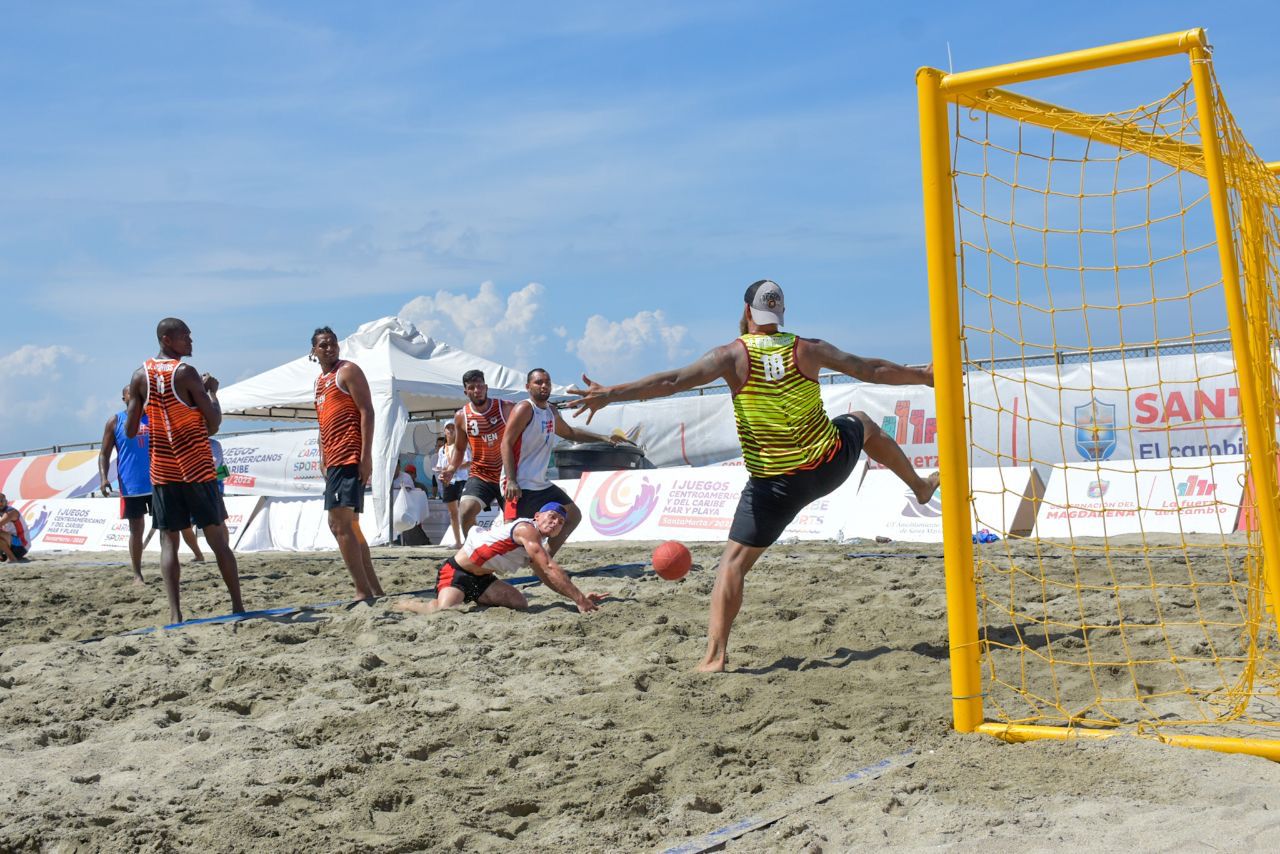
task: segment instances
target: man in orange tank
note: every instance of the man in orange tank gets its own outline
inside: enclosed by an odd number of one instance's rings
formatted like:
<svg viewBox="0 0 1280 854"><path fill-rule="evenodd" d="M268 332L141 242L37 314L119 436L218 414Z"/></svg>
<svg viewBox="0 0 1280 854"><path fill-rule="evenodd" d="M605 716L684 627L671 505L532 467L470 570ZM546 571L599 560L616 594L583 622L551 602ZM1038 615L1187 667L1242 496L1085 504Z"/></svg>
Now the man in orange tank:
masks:
<svg viewBox="0 0 1280 854"><path fill-rule="evenodd" d="M358 518L363 509L364 495L372 473L374 413L368 382L358 364L339 358L339 344L335 333L327 325L313 332L311 358L319 363L321 372L315 383L315 401L320 433L321 468L325 475L325 503L330 527L355 587L358 601L383 595Z"/></svg>
<svg viewBox="0 0 1280 854"><path fill-rule="evenodd" d="M853 470L861 452L892 471L906 484L919 504L927 503L938 488L938 473L921 478L899 446L863 411L828 418L816 379L822 369L832 369L864 382L891 385L933 385L932 368L916 368L843 352L827 342L780 332L785 309L782 288L768 279L748 286L740 319L740 338L712 350L691 365L615 386L602 386L582 376L587 388L567 390L578 397L574 413L591 415L611 402L652 399L677 393L717 380L725 381L732 394L736 424L749 478L736 509L712 594L706 654L697 669L706 672L723 671L727 664L727 644L732 624L741 607L746 573L805 506L838 488Z"/></svg>
<svg viewBox="0 0 1280 854"><path fill-rule="evenodd" d="M501 448L508 418L514 405L505 400L489 398L487 385L483 372L471 369L463 375L463 388L469 402L455 414L454 423L457 434L467 438L471 454L470 470L459 504L463 537L467 536L482 508L486 510L494 503L503 504L503 493L501 485L503 465ZM466 445L459 441L453 445L453 456L449 465L440 475L446 486L463 463Z"/></svg>
<svg viewBox="0 0 1280 854"><path fill-rule="evenodd" d="M131 440L138 435L144 410L149 426L153 526L161 538L161 571L169 602L171 623L182 622L178 552L179 532L193 524L200 527L213 554L231 598L232 612L243 613L236 559L231 549L225 521L227 514L218 485L209 438L221 427L222 415L217 398L218 380L209 374L200 375L194 367L180 360L192 354L192 332L182 320L172 317L161 320L156 329L161 351L132 375L124 435Z"/></svg>

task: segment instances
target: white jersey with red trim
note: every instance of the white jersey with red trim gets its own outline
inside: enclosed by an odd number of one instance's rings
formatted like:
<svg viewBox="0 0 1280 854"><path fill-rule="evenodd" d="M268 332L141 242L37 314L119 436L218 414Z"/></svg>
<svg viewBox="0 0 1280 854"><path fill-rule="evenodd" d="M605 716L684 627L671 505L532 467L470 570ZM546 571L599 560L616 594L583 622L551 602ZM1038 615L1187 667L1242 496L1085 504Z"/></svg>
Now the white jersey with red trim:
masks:
<svg viewBox="0 0 1280 854"><path fill-rule="evenodd" d="M547 475L555 434L555 412L550 405L540 407L530 399L531 417L515 444L514 450L517 463L517 484L522 490L537 491L549 488L552 484Z"/></svg>
<svg viewBox="0 0 1280 854"><path fill-rule="evenodd" d="M529 556L523 545L514 540L513 532L518 525L527 524L544 546L547 539L538 533L532 519L522 518L507 522L497 522L489 529L473 527L465 539L463 549L474 565L496 573L512 572L529 565Z"/></svg>

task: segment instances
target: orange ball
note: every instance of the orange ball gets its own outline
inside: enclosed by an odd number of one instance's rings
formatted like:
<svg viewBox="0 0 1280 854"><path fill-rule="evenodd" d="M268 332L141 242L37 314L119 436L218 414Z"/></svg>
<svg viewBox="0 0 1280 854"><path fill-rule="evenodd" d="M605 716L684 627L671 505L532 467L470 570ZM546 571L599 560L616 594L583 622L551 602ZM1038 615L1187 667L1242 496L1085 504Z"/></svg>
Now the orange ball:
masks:
<svg viewBox="0 0 1280 854"><path fill-rule="evenodd" d="M692 563L692 558L689 550L683 543L676 541L668 541L659 545L654 551L652 557L652 564L657 574L664 579L674 581L683 578L690 570Z"/></svg>

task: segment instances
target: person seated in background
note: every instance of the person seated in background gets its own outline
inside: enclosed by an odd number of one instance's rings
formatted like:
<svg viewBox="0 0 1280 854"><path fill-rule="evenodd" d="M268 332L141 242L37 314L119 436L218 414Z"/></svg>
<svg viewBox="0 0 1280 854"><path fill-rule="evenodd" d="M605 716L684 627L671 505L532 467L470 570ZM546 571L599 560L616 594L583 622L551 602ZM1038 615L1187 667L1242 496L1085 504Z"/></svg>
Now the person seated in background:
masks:
<svg viewBox="0 0 1280 854"><path fill-rule="evenodd" d="M9 504L5 495L0 492L0 562L26 563L30 561L26 558L30 545L25 521L17 509Z"/></svg>

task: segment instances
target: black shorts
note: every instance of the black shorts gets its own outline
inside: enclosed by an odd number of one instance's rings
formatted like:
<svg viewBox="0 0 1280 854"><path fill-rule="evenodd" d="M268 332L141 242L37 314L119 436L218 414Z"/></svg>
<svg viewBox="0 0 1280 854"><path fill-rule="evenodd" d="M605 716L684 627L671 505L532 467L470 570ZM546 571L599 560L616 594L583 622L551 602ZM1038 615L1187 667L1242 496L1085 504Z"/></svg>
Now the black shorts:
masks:
<svg viewBox="0 0 1280 854"><path fill-rule="evenodd" d="M852 415L842 415L832 420L838 431L840 444L831 459L814 468L768 478L750 477L742 492L728 536L730 540L751 547L766 547L771 546L805 506L835 490L849 477L860 455L864 437L862 423Z"/></svg>
<svg viewBox="0 0 1280 854"><path fill-rule="evenodd" d="M228 516L222 497L218 490L216 480L201 483L153 484L152 507L153 525L157 530L175 532L194 526L202 528L222 524Z"/></svg>
<svg viewBox="0 0 1280 854"><path fill-rule="evenodd" d="M10 548L16 559L23 559L28 552L28 548L23 546L10 543ZM7 556L0 554L0 562L7 562Z"/></svg>
<svg viewBox="0 0 1280 854"><path fill-rule="evenodd" d="M358 473L359 465L354 463L326 468L325 476L324 509L329 510L339 507L348 507L358 514L362 513L363 509L365 490Z"/></svg>
<svg viewBox="0 0 1280 854"><path fill-rule="evenodd" d="M440 566L438 572L436 589L438 594L448 587L454 587L464 592L464 602L475 602L497 580L495 574L476 575L464 569L451 557Z"/></svg>
<svg viewBox="0 0 1280 854"><path fill-rule="evenodd" d="M518 518L531 518L548 502L559 502L567 508L572 502L568 495L559 487L553 484L541 490L529 491L523 489L514 509L508 503L504 503L504 518L507 522Z"/></svg>
<svg viewBox="0 0 1280 854"><path fill-rule="evenodd" d="M462 497L471 497L483 502L485 510L489 510L493 504L501 504L503 500L502 492L498 484L476 477L468 478L462 491Z"/></svg>
<svg viewBox="0 0 1280 854"><path fill-rule="evenodd" d="M147 494L142 496L121 496L120 501L120 518L129 520L142 518L152 513L152 496Z"/></svg>
<svg viewBox="0 0 1280 854"><path fill-rule="evenodd" d="M442 494L442 499L445 503L449 503L458 501L463 493L463 489L468 480L464 479L462 480L455 480L444 486Z"/></svg>

